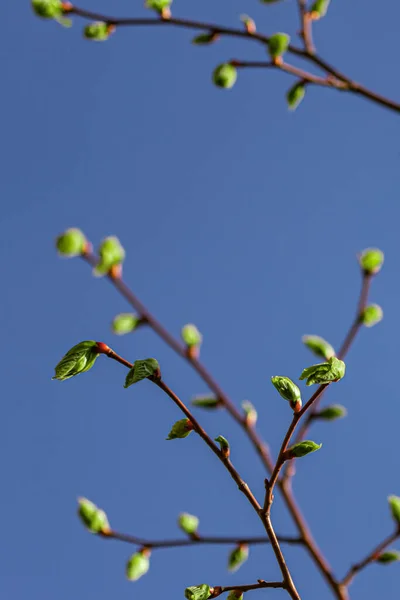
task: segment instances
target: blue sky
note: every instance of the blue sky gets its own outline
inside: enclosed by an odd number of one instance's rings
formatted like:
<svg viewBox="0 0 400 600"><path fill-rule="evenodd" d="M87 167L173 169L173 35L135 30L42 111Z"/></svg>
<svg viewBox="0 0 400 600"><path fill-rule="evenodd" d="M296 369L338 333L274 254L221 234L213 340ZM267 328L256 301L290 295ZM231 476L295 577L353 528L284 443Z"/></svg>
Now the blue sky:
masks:
<svg viewBox="0 0 400 600"><path fill-rule="evenodd" d="M124 368L101 358L90 373L63 383L51 381L54 365L71 345L85 339L103 340L129 359L157 356L166 381L186 401L207 387L147 329L123 338L114 338L109 327L113 315L129 308L106 281L95 279L80 260L59 260L52 246L56 235L69 226L80 226L95 245L106 235L117 234L127 250L125 277L139 296L176 335L187 321L196 323L205 337L201 356L236 403L249 398L259 411L259 428L276 454L291 415L269 382L271 374L296 376L314 360L300 344L303 333L319 333L338 347L353 316L360 282L355 253L369 245L381 247L387 256L384 269L374 283L370 299L383 305L386 317L379 326L361 332L349 357L346 378L329 391L329 401L345 404L349 413L344 421L314 427L310 436L324 447L300 463L294 485L297 496L323 550L339 575L392 529L386 496L400 491L397 456L399 409L397 385L400 287L399 278L399 147L396 115L362 100L332 91L313 89L295 114L288 113L283 99L291 79L280 73L242 72L234 89L224 92L210 85L210 74L217 63L232 58L264 59L260 48L228 39L205 49L189 45L193 31L122 29L106 44L92 44L81 39L82 22L76 19L70 31L32 17L28 1L3 6L2 174L1 248L3 259L3 286L1 315L3 379L1 410L2 540L0 555L0 593L10 599L130 598L183 597L184 587L202 582L224 586L280 577L273 555L267 547L252 548L249 562L234 576L226 572L227 547L155 551L149 574L134 585L124 579L124 563L134 548L88 535L76 518L76 496L85 495L104 507L114 528L148 538L175 537L177 513L187 511L199 515L204 534L261 535L261 524L227 474L196 436L166 444L169 427L182 415L148 382L123 390ZM395 0L388 0L381 11L372 2L333 0L328 18L315 25L315 38L321 54L355 79L393 98L400 99L398 32L400 9ZM259 31L296 33L298 14L293 0L267 8L256 2L176 2L175 14L234 25L243 11L255 17ZM242 433L224 414L199 416L211 435L223 434L231 441L233 461L259 498L263 491L263 471ZM400 573L397 565L369 568L352 586L352 598L397 598ZM323 582L301 549L284 549L300 592L309 600L329 597ZM142 2L86 0L82 7L126 16L145 15ZM278 498L273 507L273 521L281 534L295 531ZM257 596L284 597L283 591L264 591Z"/></svg>

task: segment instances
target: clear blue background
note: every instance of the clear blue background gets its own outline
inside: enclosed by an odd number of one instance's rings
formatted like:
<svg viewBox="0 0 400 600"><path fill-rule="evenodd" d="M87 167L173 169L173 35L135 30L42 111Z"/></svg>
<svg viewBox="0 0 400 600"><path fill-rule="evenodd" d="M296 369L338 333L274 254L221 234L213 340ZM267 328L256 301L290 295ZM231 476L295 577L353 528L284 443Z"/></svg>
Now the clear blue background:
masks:
<svg viewBox="0 0 400 600"><path fill-rule="evenodd" d="M353 316L360 283L355 254L366 246L375 245L386 251L385 269L374 282L371 299L382 304L386 315L380 326L362 332L350 354L346 379L329 391L329 401L346 404L350 415L344 421L315 427L310 436L324 445L321 451L298 464L295 492L321 546L338 575L392 530L386 496L400 491L398 448L399 394L398 386L399 308L399 132L397 115L358 98L328 90L312 89L296 114L288 114L283 97L291 79L282 73L243 71L234 90L224 92L210 85L210 73L217 63L230 58L265 58L259 46L225 39L209 48L191 47L192 32L168 29L122 29L106 44L89 43L81 38L82 21L75 19L72 31L33 17L27 1L6 3L2 9L1 246L2 259L1 330L2 345L0 594L3 598L48 600L183 597L184 587L202 582L225 585L280 577L271 548L255 547L247 564L235 576L226 572L227 547L208 547L153 552L150 573L134 585L124 579L124 563L134 548L124 544L99 540L85 532L75 515L77 495L86 495L106 510L114 528L153 539L179 535L175 521L180 510L198 514L204 534L261 535L260 523L225 471L196 436L167 444L164 438L180 413L156 388L145 382L127 391L123 389L124 368L101 358L90 373L64 383L51 381L54 366L68 348L83 339L105 340L128 359L157 356L166 380L185 401L207 389L197 376L146 329L126 338L114 338L108 325L114 315L129 308L106 281L94 279L85 263L57 259L53 238L66 227L79 225L96 245L104 235L117 234L127 249L126 280L176 336L185 322L195 322L204 334L202 357L237 404L248 398L258 406L260 429L276 454L291 413L270 384L270 375L286 374L295 378L314 360L300 344L303 333L319 333L338 347ZM400 99L398 28L400 9L395 0L380 8L374 2L333 0L328 18L315 25L315 38L321 54L351 76L382 93ZM175 0L174 14L237 25L239 13L249 12L266 34L284 29L294 36L298 25L295 0L268 7L244 0L189 2ZM263 493L263 471L241 431L224 413L200 415L211 435L225 434L231 441L233 460L260 499ZM400 567L371 566L352 586L352 599L398 598ZM300 548L284 549L303 599L317 600L331 596L314 567ZM84 7L123 16L146 15L141 1L85 0ZM278 533L295 532L278 498L272 512ZM258 596L284 598L283 591L257 592Z"/></svg>

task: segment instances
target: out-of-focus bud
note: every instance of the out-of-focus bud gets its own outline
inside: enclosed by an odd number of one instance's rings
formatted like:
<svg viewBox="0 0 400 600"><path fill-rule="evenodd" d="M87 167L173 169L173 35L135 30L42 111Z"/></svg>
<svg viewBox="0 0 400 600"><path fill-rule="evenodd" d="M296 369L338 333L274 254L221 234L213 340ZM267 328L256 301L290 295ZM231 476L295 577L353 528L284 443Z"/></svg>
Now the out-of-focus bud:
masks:
<svg viewBox="0 0 400 600"><path fill-rule="evenodd" d="M187 437L193 430L193 424L189 419L185 418L176 422L172 427L170 432L166 440L178 439L182 439Z"/></svg>
<svg viewBox="0 0 400 600"><path fill-rule="evenodd" d="M100 277L109 274L113 268L121 266L125 258L125 251L117 237L113 236L109 236L102 241L98 250L99 256L99 261L93 272L95 276Z"/></svg>
<svg viewBox="0 0 400 600"><path fill-rule="evenodd" d="M268 50L271 57L274 60L281 58L288 48L291 39L288 34L279 32L271 36L268 43Z"/></svg>
<svg viewBox="0 0 400 600"><path fill-rule="evenodd" d="M221 405L221 401L217 396L208 394L206 395L199 395L193 398L191 402L192 405L197 407L211 410L219 408Z"/></svg>
<svg viewBox="0 0 400 600"><path fill-rule="evenodd" d="M214 84L218 87L228 89L232 88L235 84L237 79L237 70L235 66L229 63L224 63L216 67L213 73L212 79Z"/></svg>
<svg viewBox="0 0 400 600"><path fill-rule="evenodd" d="M256 424L258 416L257 412L255 408L251 402L247 400L246 400L242 402L242 407L244 411L245 415L246 423L248 426L252 427Z"/></svg>
<svg viewBox="0 0 400 600"><path fill-rule="evenodd" d="M392 516L399 528L400 528L400 497L393 495L392 495L388 497L389 506L391 511Z"/></svg>
<svg viewBox="0 0 400 600"><path fill-rule="evenodd" d="M211 33L206 33L200 34L196 36L192 39L192 44L197 45L207 45L211 44L216 41L219 37L219 35L215 32L209 32Z"/></svg>
<svg viewBox="0 0 400 600"><path fill-rule="evenodd" d="M141 320L137 315L130 313L122 313L117 315L113 320L112 325L112 331L118 335L122 335L133 332L137 327L140 324Z"/></svg>
<svg viewBox="0 0 400 600"><path fill-rule="evenodd" d="M131 556L126 565L126 576L129 581L136 581L148 572L150 566L150 562L149 558L151 553L148 548L144 548Z"/></svg>
<svg viewBox="0 0 400 600"><path fill-rule="evenodd" d="M240 544L235 548L233 549L228 558L228 570L232 572L236 571L240 568L243 563L247 561L249 554L249 549L248 545L244 544Z"/></svg>
<svg viewBox="0 0 400 600"><path fill-rule="evenodd" d="M316 0L311 7L310 12L311 16L313 20L318 20L326 15L329 7L330 1L331 0Z"/></svg>
<svg viewBox="0 0 400 600"><path fill-rule="evenodd" d="M316 355L327 360L336 355L333 347L326 340L319 336L315 335L305 335L302 337L302 341L306 347L307 347Z"/></svg>
<svg viewBox="0 0 400 600"><path fill-rule="evenodd" d="M199 526L199 518L193 515L186 513L181 513L178 518L178 524L181 530L187 534L192 536L196 534Z"/></svg>
<svg viewBox="0 0 400 600"><path fill-rule="evenodd" d="M389 564L391 563L400 561L400 552L396 550L389 550L380 554L376 560L376 562L383 564Z"/></svg>
<svg viewBox="0 0 400 600"><path fill-rule="evenodd" d="M338 381L344 377L346 368L345 363L335 357L331 357L327 362L314 365L304 369L299 379L302 380L306 379L306 385L318 384L320 385Z"/></svg>
<svg viewBox="0 0 400 600"><path fill-rule="evenodd" d="M172 0L146 0L145 7L155 11L163 18L168 18L171 16L171 12L170 8L172 4Z"/></svg>
<svg viewBox="0 0 400 600"><path fill-rule="evenodd" d="M297 108L304 98L306 92L306 88L303 82L297 82L289 89L286 95L287 102L289 110L293 111L297 109Z"/></svg>
<svg viewBox="0 0 400 600"><path fill-rule="evenodd" d="M363 250L359 257L359 262L361 267L365 274L369 275L373 275L379 272L383 266L384 260L384 253L380 249L374 248L370 248Z"/></svg>
<svg viewBox="0 0 400 600"><path fill-rule="evenodd" d="M243 23L245 27L247 32L251 34L256 32L256 25L253 19L247 15L243 13L240 17L240 19Z"/></svg>
<svg viewBox="0 0 400 600"><path fill-rule="evenodd" d="M97 507L94 503L84 497L78 499L78 515L85 526L91 533L102 533L106 535L110 532L110 528L106 513Z"/></svg>
<svg viewBox="0 0 400 600"><path fill-rule="evenodd" d="M87 247L88 243L85 236L82 231L76 228L70 228L56 238L56 247L60 256L69 257L74 257L82 255Z"/></svg>
<svg viewBox="0 0 400 600"><path fill-rule="evenodd" d="M346 408L341 405L332 405L325 408L314 414L313 418L329 421L337 420L346 416L347 412Z"/></svg>
<svg viewBox="0 0 400 600"><path fill-rule="evenodd" d="M109 24L104 22L99 21L89 24L84 28L83 33L84 37L87 39L98 42L102 41L106 41L115 30L115 26Z"/></svg>
<svg viewBox="0 0 400 600"><path fill-rule="evenodd" d="M371 327L375 325L380 322L383 318L383 310L379 305L375 304L371 304L365 308L360 316L360 319L363 325L367 327Z"/></svg>

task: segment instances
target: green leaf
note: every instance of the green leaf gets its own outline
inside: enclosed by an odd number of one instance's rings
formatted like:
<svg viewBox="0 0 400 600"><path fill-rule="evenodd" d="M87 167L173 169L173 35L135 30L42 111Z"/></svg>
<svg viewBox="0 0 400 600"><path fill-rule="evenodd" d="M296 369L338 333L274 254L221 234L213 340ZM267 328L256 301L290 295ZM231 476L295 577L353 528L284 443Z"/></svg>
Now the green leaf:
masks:
<svg viewBox="0 0 400 600"><path fill-rule="evenodd" d="M331 421L345 417L347 414L346 408L341 405L332 405L323 409L315 414L315 418L324 420Z"/></svg>
<svg viewBox="0 0 400 600"><path fill-rule="evenodd" d="M162 14L165 9L169 8L172 4L172 0L146 0L145 5L145 7L155 11L160 14Z"/></svg>
<svg viewBox="0 0 400 600"><path fill-rule="evenodd" d="M241 544L234 548L229 555L228 560L228 570L231 572L235 572L240 568L243 563L247 561L249 554L249 548L246 544Z"/></svg>
<svg viewBox="0 0 400 600"><path fill-rule="evenodd" d="M82 255L84 251L87 244L87 240L82 231L76 228L70 228L56 238L56 247L58 252L61 256L70 257L74 257Z"/></svg>
<svg viewBox="0 0 400 600"><path fill-rule="evenodd" d="M201 408L212 410L217 408L222 404L217 396L208 394L209 395L199 395L193 398L191 402L192 405Z"/></svg>
<svg viewBox="0 0 400 600"><path fill-rule="evenodd" d="M346 368L344 362L332 356L327 362L314 365L304 369L299 379L302 380L307 379L306 384L308 386L314 384L318 384L320 385L338 381L344 377Z"/></svg>
<svg viewBox="0 0 400 600"><path fill-rule="evenodd" d="M110 528L106 513L97 507L94 503L84 497L78 499L78 515L85 526L91 533L109 533Z"/></svg>
<svg viewBox="0 0 400 600"><path fill-rule="evenodd" d="M288 91L286 95L289 110L294 111L299 105L304 98L306 90L305 86L302 82L298 82L291 87Z"/></svg>
<svg viewBox="0 0 400 600"><path fill-rule="evenodd" d="M187 324L182 328L181 333L182 338L184 342L188 347L199 346L202 341L202 336L196 326L192 324Z"/></svg>
<svg viewBox="0 0 400 600"><path fill-rule="evenodd" d="M326 14L329 7L330 1L331 0L316 0L312 6L311 7L310 11L313 17L313 19L320 18L324 17Z"/></svg>
<svg viewBox="0 0 400 600"><path fill-rule="evenodd" d="M389 550L380 554L378 558L377 557L376 562L383 564L389 564L391 563L400 561L400 553L396 550Z"/></svg>
<svg viewBox="0 0 400 600"><path fill-rule="evenodd" d="M230 450L230 446L228 441L224 436L220 435L214 439L214 440L220 444L220 448L222 452L226 452Z"/></svg>
<svg viewBox="0 0 400 600"><path fill-rule="evenodd" d="M85 38L95 41L103 41L107 40L110 36L112 29L108 23L103 22L95 22L87 25L84 29L83 33Z"/></svg>
<svg viewBox="0 0 400 600"><path fill-rule="evenodd" d="M279 32L271 36L268 43L268 50L270 55L273 60L283 55L286 51L290 43L290 37L288 34Z"/></svg>
<svg viewBox="0 0 400 600"><path fill-rule="evenodd" d="M360 254L359 258L359 262L362 269L365 273L370 275L378 273L382 267L384 262L384 253L380 249L374 248L367 248Z"/></svg>
<svg viewBox="0 0 400 600"><path fill-rule="evenodd" d="M302 338L303 344L307 347L316 355L327 360L335 356L335 350L326 340L319 336L315 335L304 335Z"/></svg>
<svg viewBox="0 0 400 600"><path fill-rule="evenodd" d="M242 592L239 590L234 590L230 592L227 597L227 600L243 600L243 592Z"/></svg>
<svg viewBox="0 0 400 600"><path fill-rule="evenodd" d="M206 584L202 584L197 586L192 586L185 589L185 598L188 600L207 600L211 595L211 587Z"/></svg>
<svg viewBox="0 0 400 600"><path fill-rule="evenodd" d="M126 565L126 576L129 581L136 581L148 572L150 565L150 559L149 561L150 552L148 549L144 549L136 553L131 556Z"/></svg>
<svg viewBox="0 0 400 600"><path fill-rule="evenodd" d="M246 400L241 403L243 409L246 416L246 421L248 425L252 426L256 424L258 416L257 412L255 408L251 402L247 400Z"/></svg>
<svg viewBox="0 0 400 600"><path fill-rule="evenodd" d="M62 14L62 4L60 0L32 0L31 4L33 10L37 16L48 19L54 19Z"/></svg>
<svg viewBox="0 0 400 600"><path fill-rule="evenodd" d="M212 79L214 84L218 87L228 89L232 88L236 82L237 78L237 71L235 67L229 63L224 63L217 66L213 73Z"/></svg>
<svg viewBox="0 0 400 600"><path fill-rule="evenodd" d="M166 440L178 439L182 439L187 437L191 432L193 430L193 426L190 420L186 418L178 421L173 425L169 434Z"/></svg>
<svg viewBox="0 0 400 600"><path fill-rule="evenodd" d="M300 458L305 456L310 453L317 451L321 448L322 444L318 444L310 440L306 440L295 444L290 448L289 448L287 452L290 458Z"/></svg>
<svg viewBox="0 0 400 600"><path fill-rule="evenodd" d="M130 313L121 313L114 318L112 324L112 330L115 334L119 335L123 335L131 332L135 330L139 323L140 319L137 315Z"/></svg>
<svg viewBox="0 0 400 600"><path fill-rule="evenodd" d="M360 318L363 325L367 327L371 327L375 325L380 322L383 318L383 310L379 305L375 304L371 304L364 309L362 313Z"/></svg>
<svg viewBox="0 0 400 600"><path fill-rule="evenodd" d="M99 355L96 341L91 340L81 342L70 349L56 366L55 369L55 375L52 379L63 381L77 375L88 371L94 364Z"/></svg>
<svg viewBox="0 0 400 600"><path fill-rule="evenodd" d="M289 378L284 376L275 376L271 378L271 382L282 397L289 402L292 408L301 408L301 394L300 390L296 384Z"/></svg>
<svg viewBox="0 0 400 600"><path fill-rule="evenodd" d="M94 275L99 276L107 275L112 267L122 264L125 258L125 251L116 236L109 236L103 240L98 250L99 256L99 261L94 270Z"/></svg>
<svg viewBox="0 0 400 600"><path fill-rule="evenodd" d="M178 524L181 530L189 535L193 535L197 532L199 525L199 518L193 515L186 513L181 513L178 518Z"/></svg>
<svg viewBox="0 0 400 600"><path fill-rule="evenodd" d="M399 527L400 527L400 497L393 495L392 495L388 497L389 506L391 511L391 513L393 518Z"/></svg>
<svg viewBox="0 0 400 600"><path fill-rule="evenodd" d="M159 364L157 360L153 358L146 358L148 359L139 360L135 361L133 366L128 373L126 377L125 382L124 388L127 388L136 383L144 379L150 378L159 379L161 378Z"/></svg>
<svg viewBox="0 0 400 600"><path fill-rule="evenodd" d="M215 32L211 32L209 33L199 34L192 39L192 44L197 45L207 45L212 43L216 40L218 36Z"/></svg>

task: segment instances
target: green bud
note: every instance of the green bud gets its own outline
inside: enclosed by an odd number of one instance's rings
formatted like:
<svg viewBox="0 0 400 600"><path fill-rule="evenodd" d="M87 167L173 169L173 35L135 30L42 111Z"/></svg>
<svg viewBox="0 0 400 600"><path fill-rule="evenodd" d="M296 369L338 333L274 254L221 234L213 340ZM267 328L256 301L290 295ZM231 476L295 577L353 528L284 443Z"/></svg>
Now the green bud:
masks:
<svg viewBox="0 0 400 600"><path fill-rule="evenodd" d="M326 340L319 336L315 335L305 335L302 337L302 341L306 347L307 347L316 355L327 360L336 355L335 354L335 350Z"/></svg>
<svg viewBox="0 0 400 600"><path fill-rule="evenodd" d="M109 38L112 31L108 23L103 22L95 22L87 25L84 29L83 35L87 39L95 41L104 41Z"/></svg>
<svg viewBox="0 0 400 600"><path fill-rule="evenodd" d="M304 98L306 90L304 83L298 82L291 87L288 91L286 95L287 102L289 110L294 111L302 101Z"/></svg>
<svg viewBox="0 0 400 600"><path fill-rule="evenodd" d="M199 395L194 398L191 403L194 406L206 409L212 410L217 408L222 404L217 396L211 395Z"/></svg>
<svg viewBox="0 0 400 600"><path fill-rule="evenodd" d="M135 330L139 323L140 319L137 315L130 313L121 313L116 316L113 320L112 325L112 330L115 334L119 335L123 335L131 332Z"/></svg>
<svg viewBox="0 0 400 600"><path fill-rule="evenodd" d="M211 595L211 587L206 584L202 584L197 586L192 586L185 589L185 598L188 600L208 600Z"/></svg>
<svg viewBox="0 0 400 600"><path fill-rule="evenodd" d="M83 233L79 229L75 228L70 228L56 238L56 247L58 252L61 256L70 257L74 257L82 255L84 251L87 244L87 241Z"/></svg>
<svg viewBox="0 0 400 600"><path fill-rule="evenodd" d="M42 18L48 19L52 19L69 28L72 24L70 20L63 17L64 11L62 2L59 0L31 0L32 9L36 15Z"/></svg>
<svg viewBox="0 0 400 600"><path fill-rule="evenodd" d="M344 362L332 356L327 362L314 365L304 369L299 379L302 380L307 379L306 384L308 386L314 384L326 384L340 380L344 377L346 367Z"/></svg>
<svg viewBox="0 0 400 600"><path fill-rule="evenodd" d="M384 253L380 250L376 248L368 248L363 251L359 257L359 262L362 269L365 273L370 275L378 273L382 267L384 260Z"/></svg>
<svg viewBox="0 0 400 600"><path fill-rule="evenodd" d="M224 436L220 435L214 440L220 444L220 448L223 455L227 458L229 457L230 453L230 446L228 441Z"/></svg>
<svg viewBox="0 0 400 600"><path fill-rule="evenodd" d="M248 425L252 426L256 424L258 416L257 412L255 408L251 402L247 400L246 400L242 402L242 407L244 411L246 417L246 421Z"/></svg>
<svg viewBox="0 0 400 600"><path fill-rule="evenodd" d="M268 43L268 50L270 55L272 59L275 59L282 56L286 51L290 43L290 37L288 34L279 32L271 36Z"/></svg>
<svg viewBox="0 0 400 600"><path fill-rule="evenodd" d="M172 0L146 0L145 5L145 7L155 11L160 14L162 14L166 9L170 8L171 4L172 4Z"/></svg>
<svg viewBox="0 0 400 600"><path fill-rule="evenodd" d="M131 556L126 565L126 576L129 581L136 581L148 572L150 565L150 561L149 559L150 553L149 549L144 549L136 553Z"/></svg>
<svg viewBox="0 0 400 600"><path fill-rule="evenodd" d="M322 444L316 444L314 441L306 440L295 444L286 451L287 458L300 458L305 456L310 453L317 451L321 448Z"/></svg>
<svg viewBox="0 0 400 600"><path fill-rule="evenodd" d="M282 397L289 402L292 408L295 409L300 410L302 404L301 401L301 393L298 387L290 378L283 376L275 376L271 377L271 381L274 386Z"/></svg>
<svg viewBox="0 0 400 600"><path fill-rule="evenodd" d="M85 526L91 533L104 533L106 534L110 532L110 528L106 513L89 500L85 498L79 498L78 501L79 506L78 509L78 515Z"/></svg>
<svg viewBox="0 0 400 600"><path fill-rule="evenodd" d="M362 324L367 327L371 327L375 325L380 322L383 318L383 310L379 305L375 304L371 304L364 309L360 317Z"/></svg>
<svg viewBox="0 0 400 600"><path fill-rule="evenodd" d="M325 16L329 7L330 1L331 0L316 0L312 6L311 7L310 11L313 17L313 19L319 19Z"/></svg>
<svg viewBox="0 0 400 600"><path fill-rule="evenodd" d="M234 590L230 592L227 597L227 600L243 600L243 592L240 591L242 590Z"/></svg>
<svg viewBox="0 0 400 600"><path fill-rule="evenodd" d="M213 43L218 37L218 35L214 32L209 32L211 33L200 34L196 36L192 39L192 44L197 45L207 45Z"/></svg>
<svg viewBox="0 0 400 600"><path fill-rule="evenodd" d="M169 434L167 440L177 439L181 439L185 438L190 434L193 429L193 425L189 419L185 418L178 421L173 425Z"/></svg>
<svg viewBox="0 0 400 600"><path fill-rule="evenodd" d="M98 346L96 341L89 340L81 342L70 349L56 366L55 369L55 375L52 379L63 381L77 375L88 371L94 364L99 355Z"/></svg>
<svg viewBox="0 0 400 600"><path fill-rule="evenodd" d="M249 548L246 544L241 544L234 548L229 555L228 560L228 570L231 572L235 572L240 568L243 563L247 561L249 554Z"/></svg>
<svg viewBox="0 0 400 600"><path fill-rule="evenodd" d="M153 358L147 358L149 359L139 360L135 361L133 366L128 373L125 380L124 388L127 388L136 383L144 379L161 379L161 376L159 364L157 360Z"/></svg>
<svg viewBox="0 0 400 600"><path fill-rule="evenodd" d="M391 563L400 561L400 552L399 552L395 550L388 550L379 555L379 556L376 560L376 562L383 564L389 564Z"/></svg>
<svg viewBox="0 0 400 600"><path fill-rule="evenodd" d="M196 326L192 324L187 324L182 328L181 333L182 338L185 343L188 347L199 346L202 341L202 336Z"/></svg>
<svg viewBox="0 0 400 600"><path fill-rule="evenodd" d="M330 421L345 417L347 414L346 408L340 405L332 405L323 409L315 414L314 418Z"/></svg>
<svg viewBox="0 0 400 600"><path fill-rule="evenodd" d="M213 82L217 87L229 89L233 87L236 82L237 78L237 71L235 67L229 63L221 64L215 68L212 78Z"/></svg>
<svg viewBox="0 0 400 600"><path fill-rule="evenodd" d="M109 236L103 240L99 248L99 262L94 270L94 275L99 276L103 276L110 272L110 269L115 266L122 264L125 257L125 251L120 243L118 238L114 236Z"/></svg>
<svg viewBox="0 0 400 600"><path fill-rule="evenodd" d="M199 523L199 518L193 515L186 513L181 513L178 518L178 524L181 530L189 535L196 534L198 529Z"/></svg>
<svg viewBox="0 0 400 600"><path fill-rule="evenodd" d="M399 527L400 527L400 497L393 495L392 495L388 497L389 506L391 511L391 513L393 518Z"/></svg>

